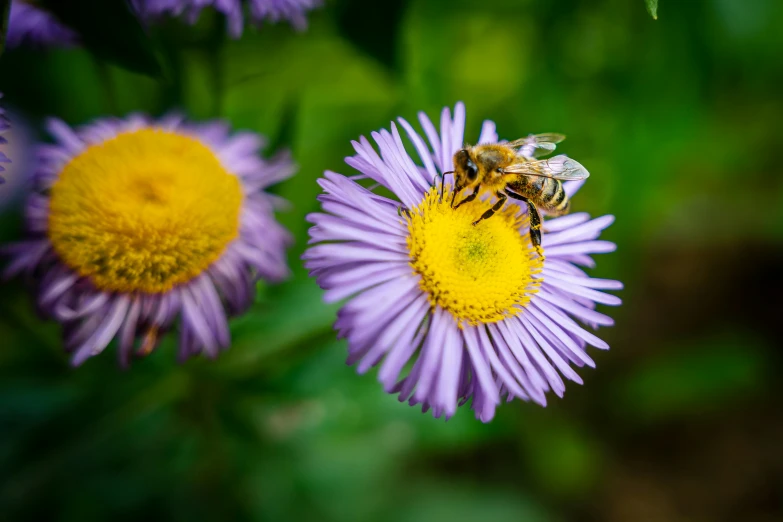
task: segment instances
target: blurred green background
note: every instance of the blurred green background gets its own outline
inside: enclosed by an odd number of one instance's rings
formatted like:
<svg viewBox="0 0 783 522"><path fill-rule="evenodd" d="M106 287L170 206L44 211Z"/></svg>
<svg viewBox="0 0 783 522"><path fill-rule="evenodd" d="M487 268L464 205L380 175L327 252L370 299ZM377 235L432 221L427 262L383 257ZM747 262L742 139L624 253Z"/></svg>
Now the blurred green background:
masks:
<svg viewBox="0 0 783 522"><path fill-rule="evenodd" d="M301 169L296 177L274 188L294 205L279 218L297 237L289 257L295 276L283 285L260 288L253 311L232 322L233 347L216 361L196 360L177 366L172 339L128 371L117 369L113 347L74 371L62 352L58 326L37 319L30 298L19 281L0 286L0 520L122 521L126 520L419 521L773 522L783 520L783 359L783 181L780 156L783 107L783 3L778 0L662 0L657 22L646 13L642 0L376 0L327 0L326 8L311 13L309 31L298 34L285 24L249 31L238 42L221 39L222 19L205 15L194 29L172 22L156 29L167 78L144 77L94 58L86 50L7 51L0 60L0 92L39 135L43 117L54 114L75 125L103 115L142 111L158 115L177 107L196 119L222 118L270 137L270 151L290 147ZM600 332L613 349L592 353L598 368L581 370L585 386L570 385L563 401L553 397L546 409L519 400L501 407L493 423L484 426L466 409L445 423L386 396L372 374L360 376L344 364L346 352L331 330L336 308L325 305L298 260L307 242L305 215L316 209L317 179L325 169L351 174L341 159L352 152L350 140L387 126L399 114L413 122L419 109L434 117L460 99L468 105L468 139L476 140L482 119L496 120L501 138L554 130L570 136L561 149L586 165L593 175L574 201L574 209L618 216L604 237L618 243L618 252L598 257L594 276L624 280L623 307L607 310L618 324ZM9 241L21 236L19 199L0 211L0 240Z"/></svg>

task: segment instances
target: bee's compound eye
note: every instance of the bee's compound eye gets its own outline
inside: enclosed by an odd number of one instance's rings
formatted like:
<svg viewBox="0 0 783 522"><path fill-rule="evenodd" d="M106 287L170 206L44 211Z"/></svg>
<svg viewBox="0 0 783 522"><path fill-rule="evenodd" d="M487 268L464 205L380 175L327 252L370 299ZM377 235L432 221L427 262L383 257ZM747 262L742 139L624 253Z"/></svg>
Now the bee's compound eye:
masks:
<svg viewBox="0 0 783 522"><path fill-rule="evenodd" d="M476 179L477 175L477 170L476 166L472 161L468 161L465 169L466 173L467 176L470 181L474 181Z"/></svg>

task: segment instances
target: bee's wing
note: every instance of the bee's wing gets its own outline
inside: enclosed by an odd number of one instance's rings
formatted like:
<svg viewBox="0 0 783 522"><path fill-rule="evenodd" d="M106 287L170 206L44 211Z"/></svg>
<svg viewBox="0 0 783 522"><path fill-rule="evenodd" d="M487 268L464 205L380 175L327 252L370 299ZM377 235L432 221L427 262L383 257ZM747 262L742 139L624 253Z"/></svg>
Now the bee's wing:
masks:
<svg viewBox="0 0 783 522"><path fill-rule="evenodd" d="M555 145L565 140L566 136L558 133L544 133L540 134L531 134L525 137L509 142L507 145L513 148L517 148L527 144L536 145L543 145L547 144L551 145Z"/></svg>
<svg viewBox="0 0 783 522"><path fill-rule="evenodd" d="M566 136L562 134L558 133L542 133L540 134L531 135L530 137L535 138L536 141L540 143L549 143L556 144L561 142L565 140Z"/></svg>
<svg viewBox="0 0 783 522"><path fill-rule="evenodd" d="M519 174L532 176L547 177L565 181L572 180L581 180L589 177L589 172L578 162L564 155L559 155L548 159L528 161L522 161L515 163L503 168L503 172L509 174Z"/></svg>
<svg viewBox="0 0 783 522"><path fill-rule="evenodd" d="M520 139L512 141L507 145L513 148L520 148L519 153L524 156L530 158L535 158L547 155L554 151L557 143L561 142L567 137L558 133L544 133L542 134L532 134Z"/></svg>
<svg viewBox="0 0 783 522"><path fill-rule="evenodd" d="M525 150L531 153L528 157L537 158L546 156L552 153L556 149L556 145L554 143L546 142L541 142L533 146L532 150Z"/></svg>

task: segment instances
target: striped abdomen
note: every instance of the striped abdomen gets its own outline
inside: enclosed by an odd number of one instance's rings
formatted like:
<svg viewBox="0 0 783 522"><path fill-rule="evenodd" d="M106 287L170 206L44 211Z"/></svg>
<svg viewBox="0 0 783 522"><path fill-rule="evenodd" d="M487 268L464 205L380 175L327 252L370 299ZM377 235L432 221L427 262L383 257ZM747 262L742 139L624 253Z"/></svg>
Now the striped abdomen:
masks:
<svg viewBox="0 0 783 522"><path fill-rule="evenodd" d="M568 213L571 208L571 202L563 189L563 185L559 179L543 178L530 178L530 198L536 206L544 210L551 216L561 216Z"/></svg>
<svg viewBox="0 0 783 522"><path fill-rule="evenodd" d="M521 176L520 178L512 182L508 185L511 190L524 196L532 201L535 206L545 211L549 216L559 216L567 214L570 209L570 201L563 188L561 181L551 178L527 176Z"/></svg>
<svg viewBox="0 0 783 522"><path fill-rule="evenodd" d="M539 197L535 201L538 206L547 211L550 216L557 216L567 214L570 209L570 201L563 187L561 181L550 178L540 178L541 182L540 184L541 188Z"/></svg>

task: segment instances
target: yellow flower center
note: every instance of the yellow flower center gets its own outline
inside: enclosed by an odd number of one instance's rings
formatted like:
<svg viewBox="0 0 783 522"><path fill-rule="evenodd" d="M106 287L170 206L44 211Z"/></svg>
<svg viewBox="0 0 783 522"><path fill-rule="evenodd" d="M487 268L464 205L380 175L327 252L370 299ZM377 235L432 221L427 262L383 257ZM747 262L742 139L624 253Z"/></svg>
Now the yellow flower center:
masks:
<svg viewBox="0 0 783 522"><path fill-rule="evenodd" d="M239 215L243 197L239 179L224 169L212 151L195 138L157 129L145 129L121 134L110 140L90 147L68 162L51 189L48 233L54 249L65 264L83 276L89 277L96 287L106 291L156 293L164 292L197 276L217 260L230 242L238 235Z"/></svg>
<svg viewBox="0 0 783 522"><path fill-rule="evenodd" d="M413 270L421 276L420 288L429 295L430 304L439 306L447 310L462 324L493 323L518 314L529 301L542 282L538 276L543 266L543 261L532 246L526 231L527 214L520 215L518 205L510 204L490 218L472 225L489 208L491 203L477 199L464 204L455 210L450 207L450 197L441 198L434 187L425 196L423 200L407 217L409 235L407 241Z"/></svg>

